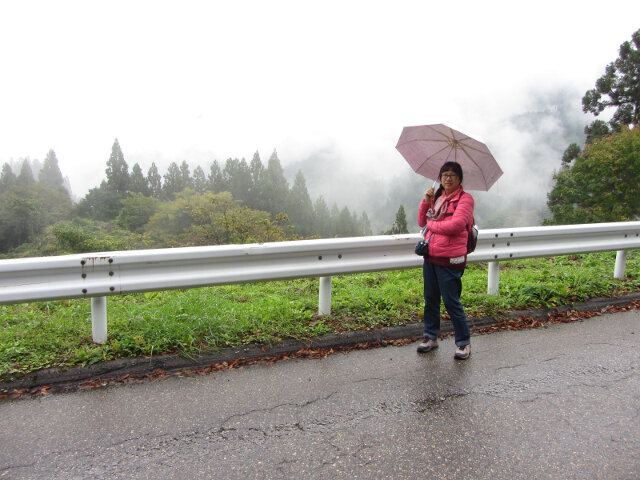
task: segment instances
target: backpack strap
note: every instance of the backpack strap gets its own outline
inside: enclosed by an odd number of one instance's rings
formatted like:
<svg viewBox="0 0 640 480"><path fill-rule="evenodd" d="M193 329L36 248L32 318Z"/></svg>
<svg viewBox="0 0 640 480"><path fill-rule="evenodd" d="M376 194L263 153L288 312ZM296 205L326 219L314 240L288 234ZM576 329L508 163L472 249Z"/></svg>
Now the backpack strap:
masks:
<svg viewBox="0 0 640 480"><path fill-rule="evenodd" d="M459 201L462 196L466 194L471 195L464 191L463 191L459 198L450 202L454 207L454 212L447 213L443 214L443 217L452 216L454 213L457 207ZM470 225L467 225L467 231L470 231L474 224L475 224L475 220L473 216L472 217L472 221Z"/></svg>

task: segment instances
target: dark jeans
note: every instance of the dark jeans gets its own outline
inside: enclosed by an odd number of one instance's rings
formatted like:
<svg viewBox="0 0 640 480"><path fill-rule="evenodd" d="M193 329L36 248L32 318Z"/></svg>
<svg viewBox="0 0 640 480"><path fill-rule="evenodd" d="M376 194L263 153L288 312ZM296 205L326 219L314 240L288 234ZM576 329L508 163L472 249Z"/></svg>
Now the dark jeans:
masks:
<svg viewBox="0 0 640 480"><path fill-rule="evenodd" d="M444 301L445 307L451 318L455 333L455 342L457 346L464 346L470 343L470 333L468 324L460 298L462 287L461 278L464 272L437 265L430 264L425 261L423 265L424 291L425 304L424 313L424 336L435 340L440 330L440 297Z"/></svg>

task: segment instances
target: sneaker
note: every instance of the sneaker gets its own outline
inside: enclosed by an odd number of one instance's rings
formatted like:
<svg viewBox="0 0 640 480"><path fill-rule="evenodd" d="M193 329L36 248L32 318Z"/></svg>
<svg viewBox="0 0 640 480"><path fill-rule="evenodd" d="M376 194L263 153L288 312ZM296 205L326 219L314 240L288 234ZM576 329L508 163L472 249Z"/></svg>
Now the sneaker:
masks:
<svg viewBox="0 0 640 480"><path fill-rule="evenodd" d="M464 346L458 346L455 353L454 358L459 359L466 359L470 356L471 352L471 349L470 344L468 344Z"/></svg>
<svg viewBox="0 0 640 480"><path fill-rule="evenodd" d="M435 349L438 348L438 344L437 340L433 340L427 337L425 337L418 347L417 350L418 353L426 353Z"/></svg>

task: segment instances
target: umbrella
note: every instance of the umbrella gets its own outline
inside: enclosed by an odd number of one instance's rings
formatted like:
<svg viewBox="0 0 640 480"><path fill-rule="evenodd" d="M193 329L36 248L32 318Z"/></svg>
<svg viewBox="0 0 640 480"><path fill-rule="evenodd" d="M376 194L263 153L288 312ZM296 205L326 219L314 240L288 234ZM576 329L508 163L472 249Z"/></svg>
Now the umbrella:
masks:
<svg viewBox="0 0 640 480"><path fill-rule="evenodd" d="M435 181L439 181L438 174L443 164L448 161L454 161L460 163L464 174L463 184L466 189L473 190L487 191L503 173L500 167L486 145L468 136L442 124L404 127L396 147L415 172Z"/></svg>

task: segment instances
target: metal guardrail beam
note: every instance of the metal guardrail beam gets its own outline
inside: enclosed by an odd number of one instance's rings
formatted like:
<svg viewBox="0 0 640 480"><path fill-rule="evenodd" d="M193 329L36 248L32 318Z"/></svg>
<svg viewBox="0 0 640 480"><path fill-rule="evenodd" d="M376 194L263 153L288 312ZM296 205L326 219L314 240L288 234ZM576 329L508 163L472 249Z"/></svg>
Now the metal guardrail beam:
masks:
<svg viewBox="0 0 640 480"><path fill-rule="evenodd" d="M87 297L92 299L92 326L94 342L101 343L107 340L106 296L160 290L179 289L238 283L309 277L320 277L319 310L321 314L330 314L331 296L331 275L421 267L422 259L413 253L414 244L421 238L419 234L311 240L272 243L93 253L52 257L0 260L0 304L5 304ZM627 250L640 247L640 222L624 222L580 225L479 230L477 250L468 256L468 262L489 262L488 293L497 295L499 287L499 261L534 257L616 250L615 278L623 278Z"/></svg>
<svg viewBox="0 0 640 480"><path fill-rule="evenodd" d="M0 304L113 295L238 283L308 277L325 277L343 274L421 267L422 259L413 253L413 245L421 238L419 234L309 240L271 243L110 252L5 260L0 260ZM567 254L640 248L640 221L582 225L491 229L479 231L477 250L468 256L469 262L496 261Z"/></svg>

